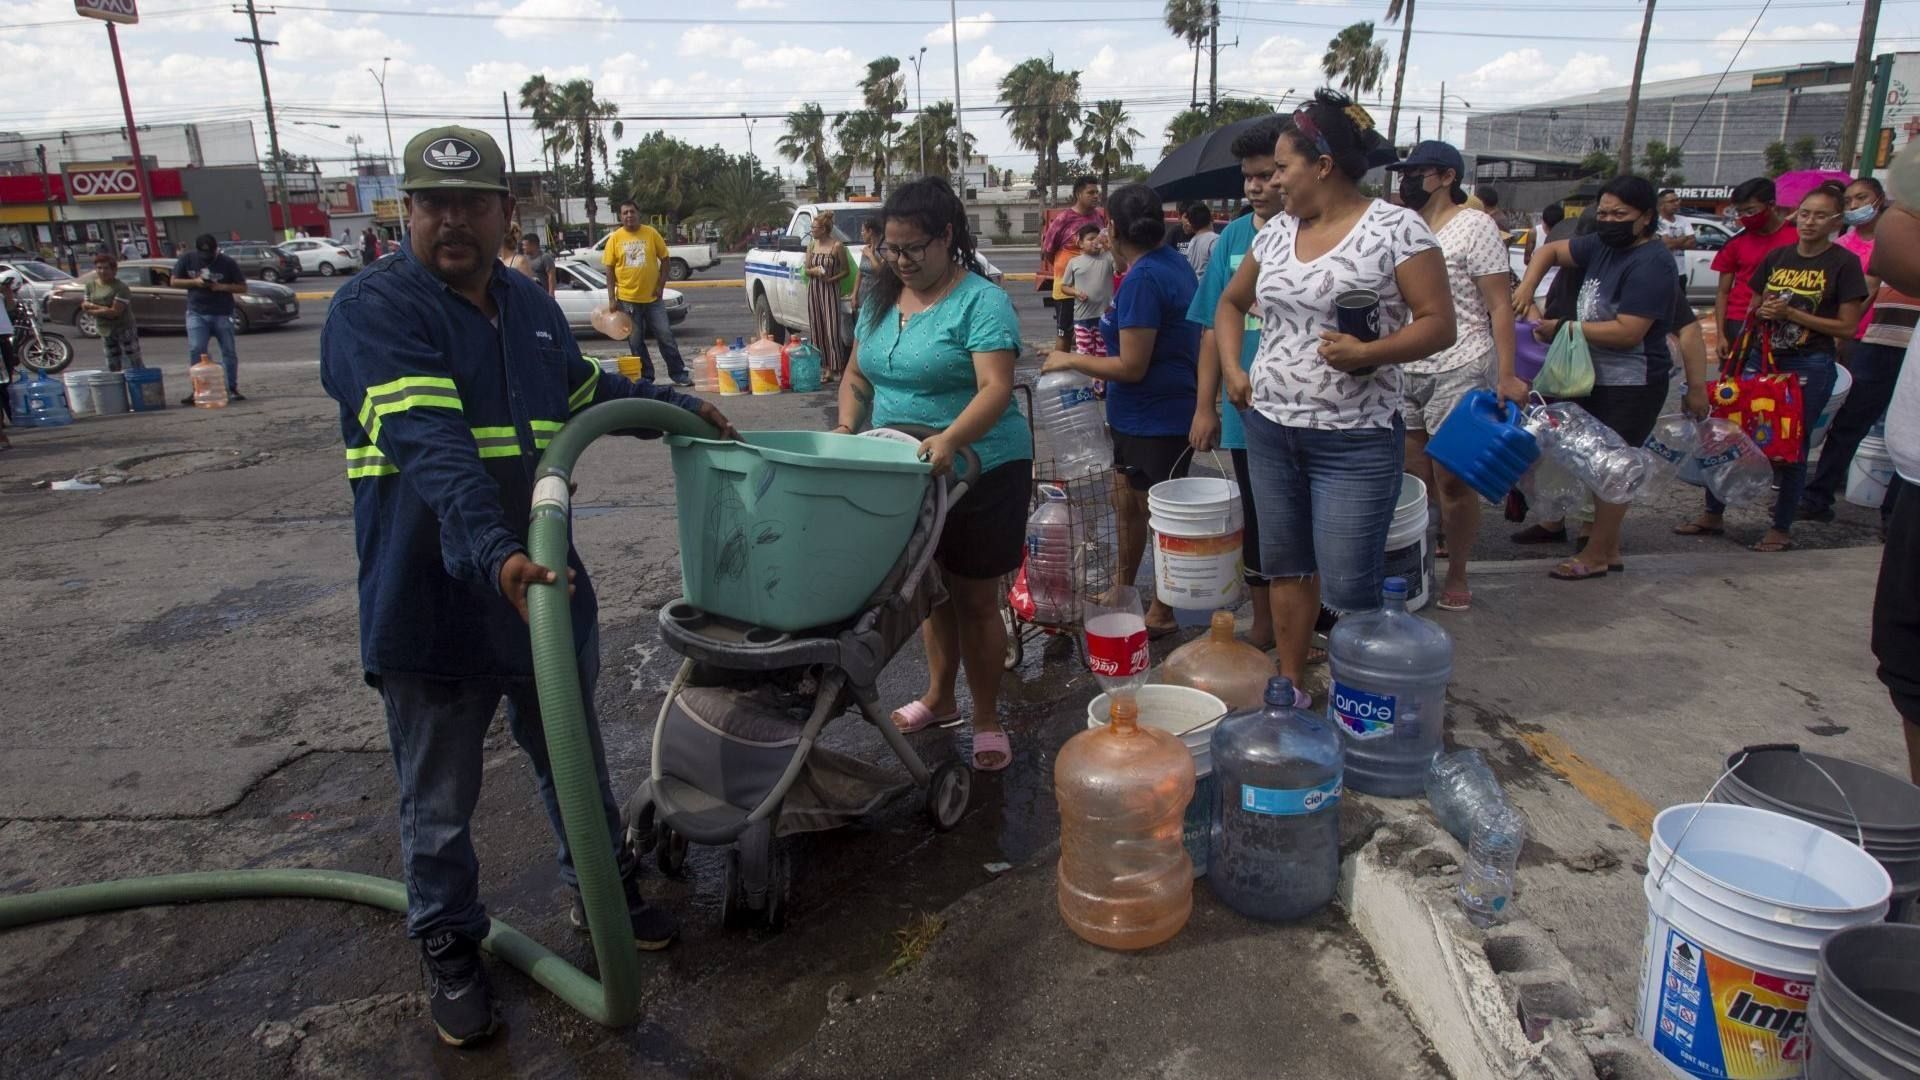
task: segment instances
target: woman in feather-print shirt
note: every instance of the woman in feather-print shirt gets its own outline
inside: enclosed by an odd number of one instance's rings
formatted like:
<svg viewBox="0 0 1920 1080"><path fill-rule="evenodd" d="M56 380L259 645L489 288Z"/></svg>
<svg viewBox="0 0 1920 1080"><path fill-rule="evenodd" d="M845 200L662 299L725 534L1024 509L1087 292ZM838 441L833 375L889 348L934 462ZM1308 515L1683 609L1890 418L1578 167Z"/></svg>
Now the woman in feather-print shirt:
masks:
<svg viewBox="0 0 1920 1080"><path fill-rule="evenodd" d="M1236 336L1216 337L1216 354L1230 401L1242 410L1261 539L1261 569L1269 578L1280 670L1300 686L1321 604L1338 613L1375 609L1380 603L1386 536L1398 497L1405 454L1398 365L1439 353L1455 340L1454 314L1444 260L1432 232L1416 212L1368 197L1357 187L1368 168L1392 162L1393 153L1362 108L1325 89L1294 115L1277 142L1275 180L1286 192L1286 211L1263 228L1221 299L1214 325L1236 325L1251 312L1262 320L1260 346L1250 372L1242 372ZM1361 288L1379 296L1379 338L1367 343L1337 330L1335 299Z"/></svg>

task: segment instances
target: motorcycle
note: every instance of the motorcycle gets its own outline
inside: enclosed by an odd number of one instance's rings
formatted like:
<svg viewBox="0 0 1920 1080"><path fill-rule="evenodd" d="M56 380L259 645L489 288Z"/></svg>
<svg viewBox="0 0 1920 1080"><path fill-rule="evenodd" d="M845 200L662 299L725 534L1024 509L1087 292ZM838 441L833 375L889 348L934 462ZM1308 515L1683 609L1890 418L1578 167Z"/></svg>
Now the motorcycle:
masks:
<svg viewBox="0 0 1920 1080"><path fill-rule="evenodd" d="M14 319L13 349L19 363L46 377L58 375L73 362L74 352L71 342L61 334L41 330L38 305L33 303L21 304L20 312Z"/></svg>

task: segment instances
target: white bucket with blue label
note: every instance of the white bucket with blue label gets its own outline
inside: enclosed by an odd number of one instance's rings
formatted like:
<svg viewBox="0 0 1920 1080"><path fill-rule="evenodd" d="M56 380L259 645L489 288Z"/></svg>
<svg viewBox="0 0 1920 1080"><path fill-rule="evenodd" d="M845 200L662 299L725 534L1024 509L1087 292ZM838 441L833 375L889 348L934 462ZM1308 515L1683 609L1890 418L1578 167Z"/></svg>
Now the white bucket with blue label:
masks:
<svg viewBox="0 0 1920 1080"><path fill-rule="evenodd" d="M1643 889L1650 909L1640 988L1638 1030L1675 1077L1723 1080L1793 1080L1803 1075L1808 1048L1806 1008L1813 989L1821 944L1836 930L1883 920L1893 885L1879 861L1849 840L1793 817L1745 806L1696 803L1670 807L1655 818Z"/></svg>

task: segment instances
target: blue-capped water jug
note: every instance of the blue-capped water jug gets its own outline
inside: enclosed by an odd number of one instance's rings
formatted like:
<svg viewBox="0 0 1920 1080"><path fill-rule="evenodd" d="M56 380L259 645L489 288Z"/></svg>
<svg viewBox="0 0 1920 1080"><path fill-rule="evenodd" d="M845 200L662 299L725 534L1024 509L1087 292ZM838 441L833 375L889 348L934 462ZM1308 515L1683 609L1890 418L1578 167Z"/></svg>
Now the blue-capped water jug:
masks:
<svg viewBox="0 0 1920 1080"><path fill-rule="evenodd" d="M1540 448L1533 434L1524 428L1519 407L1511 402L1503 404L1492 390L1478 389L1468 392L1431 437L1426 453L1489 501L1498 503L1540 456Z"/></svg>

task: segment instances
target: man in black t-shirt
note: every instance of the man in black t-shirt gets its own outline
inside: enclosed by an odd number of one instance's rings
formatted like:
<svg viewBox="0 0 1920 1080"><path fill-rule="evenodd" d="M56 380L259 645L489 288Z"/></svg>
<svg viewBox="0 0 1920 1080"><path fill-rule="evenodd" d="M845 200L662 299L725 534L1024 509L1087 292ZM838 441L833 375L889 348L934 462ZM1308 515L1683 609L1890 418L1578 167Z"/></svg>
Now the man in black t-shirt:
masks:
<svg viewBox="0 0 1920 1080"><path fill-rule="evenodd" d="M177 259L171 275L171 286L187 290L186 326L189 346L189 365L195 364L208 349L210 337L217 339L222 350L229 400L245 401L237 386L238 359L233 321L236 295L248 292L244 276L234 259L219 252L217 239L210 233L196 237L193 249ZM193 396L190 391L181 404L193 405Z"/></svg>

